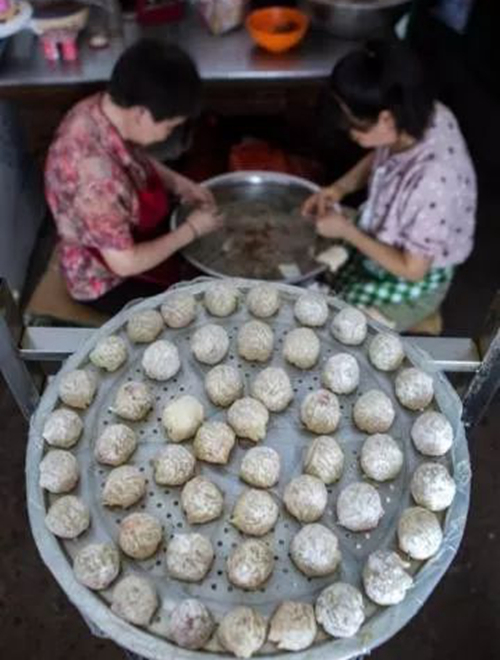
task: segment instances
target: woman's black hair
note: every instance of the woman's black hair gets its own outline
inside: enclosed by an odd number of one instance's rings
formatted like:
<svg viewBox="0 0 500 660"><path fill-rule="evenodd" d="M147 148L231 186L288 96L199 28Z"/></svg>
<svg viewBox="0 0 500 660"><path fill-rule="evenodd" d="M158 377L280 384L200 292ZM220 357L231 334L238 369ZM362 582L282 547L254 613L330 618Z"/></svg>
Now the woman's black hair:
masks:
<svg viewBox="0 0 500 660"><path fill-rule="evenodd" d="M142 106L149 110L156 121L179 117L194 117L199 113L201 106L202 84L195 65L189 56L177 46L165 44L151 39L142 39L127 49L119 59L114 68L108 87L108 91L114 103L123 108Z"/></svg>
<svg viewBox="0 0 500 660"><path fill-rule="evenodd" d="M381 111L388 110L393 114L398 129L406 132L418 140L422 137L429 123L433 110L434 100L427 83L419 60L406 44L395 40L385 41L380 40L370 42L361 50L357 50L345 56L334 68L331 75L329 88L333 95L343 102L356 119L375 123Z"/></svg>

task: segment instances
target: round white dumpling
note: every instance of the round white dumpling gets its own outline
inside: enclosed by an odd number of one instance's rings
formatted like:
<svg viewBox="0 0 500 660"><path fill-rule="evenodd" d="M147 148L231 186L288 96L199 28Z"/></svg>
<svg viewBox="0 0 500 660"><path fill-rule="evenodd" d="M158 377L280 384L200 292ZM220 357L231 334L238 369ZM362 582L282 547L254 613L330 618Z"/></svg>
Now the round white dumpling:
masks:
<svg viewBox="0 0 500 660"><path fill-rule="evenodd" d="M169 444L158 453L153 461L154 473L154 478L156 483L163 486L179 486L184 485L187 481L193 477L196 461L192 453L182 445Z"/></svg>
<svg viewBox="0 0 500 660"><path fill-rule="evenodd" d="M320 389L308 394L303 401L301 407L301 420L308 430L314 433L321 434L326 434L334 432L338 426L340 419L340 407L336 395L329 391L324 389Z"/></svg>
<svg viewBox="0 0 500 660"><path fill-rule="evenodd" d="M322 516L325 510L327 503L327 490L324 483L316 477L308 475L302 475L295 478L285 487L283 499L285 506L289 513L302 523L309 523L314 522Z"/></svg>
<svg viewBox="0 0 500 660"><path fill-rule="evenodd" d="M44 457L40 464L40 477L39 481L40 487L45 489L50 492L56 494L66 493L72 490L78 482L79 478L79 473L78 462L74 455L67 451L55 449L48 452Z"/></svg>
<svg viewBox="0 0 500 660"><path fill-rule="evenodd" d="M121 580L115 587L113 592L111 610L121 618L137 626L147 626L150 622L158 606L158 599L155 591L150 581L136 575L129 575Z"/></svg>
<svg viewBox="0 0 500 660"><path fill-rule="evenodd" d="M136 313L131 316L127 324L127 334L130 340L135 343L149 343L154 342L164 328L164 324L161 314L155 310L146 310Z"/></svg>
<svg viewBox="0 0 500 660"><path fill-rule="evenodd" d="M416 503L421 506L435 512L442 511L448 508L451 504L455 496L456 490L456 484L445 466L437 463L427 462L418 466L413 475L410 487L411 493Z"/></svg>
<svg viewBox="0 0 500 660"><path fill-rule="evenodd" d="M118 466L126 462L134 452L137 446L137 441L136 436L133 430L124 424L113 424L106 427L96 441L94 453L97 461L103 464L114 466Z"/></svg>
<svg viewBox="0 0 500 660"><path fill-rule="evenodd" d="M339 547L339 543L335 534L329 529L323 525L316 523L312 523L304 526L293 538L290 547L291 557L294 563L300 571L309 577L318 577L332 574L340 564L342 556Z"/></svg>
<svg viewBox="0 0 500 660"><path fill-rule="evenodd" d="M293 389L289 378L284 369L276 367L268 367L259 373L254 380L251 387L251 392L252 396L264 404L269 411L274 412L282 412L289 404L293 398Z"/></svg>
<svg viewBox="0 0 500 660"><path fill-rule="evenodd" d="M406 509L402 514L399 521L397 530L400 549L415 560L425 561L437 553L442 542L443 534L437 516L433 513L421 507L411 507Z"/></svg>
<svg viewBox="0 0 500 660"><path fill-rule="evenodd" d="M401 364L404 359L405 355L402 343L399 337L391 333L383 332L376 335L371 341L368 350L369 359L374 366L381 371L388 372L396 370Z"/></svg>
<svg viewBox="0 0 500 660"><path fill-rule="evenodd" d="M154 517L145 513L132 513L124 518L120 525L119 532L119 546L126 555L137 560L143 560L152 556L157 550L163 538L163 533L161 523Z"/></svg>
<svg viewBox="0 0 500 660"><path fill-rule="evenodd" d="M340 342L346 345L359 345L365 340L367 333L367 321L364 313L354 307L345 307L335 315L332 322L331 331L334 337Z"/></svg>
<svg viewBox="0 0 500 660"><path fill-rule="evenodd" d="M268 638L270 642L275 643L280 650L299 651L308 648L313 642L316 636L317 628L314 611L314 608L308 603L289 601L284 601L279 605L272 618L270 624L270 629Z"/></svg>
<svg viewBox="0 0 500 660"><path fill-rule="evenodd" d="M277 313L280 307L280 298L278 289L270 284L264 283L252 287L248 293L246 301L249 311L255 316L261 318L268 318Z"/></svg>
<svg viewBox="0 0 500 660"><path fill-rule="evenodd" d="M193 437L203 422L204 418L204 407L196 398L190 395L183 395L166 406L162 415L162 422L168 436L172 442L181 442L189 439Z"/></svg>
<svg viewBox="0 0 500 660"><path fill-rule="evenodd" d="M211 402L216 406L227 407L242 396L244 387L242 378L238 369L229 365L218 365L209 371L205 379L205 386L207 394Z"/></svg>
<svg viewBox="0 0 500 660"><path fill-rule="evenodd" d="M303 369L310 369L317 363L320 353L321 346L320 341L315 332L309 328L298 328L291 331L286 335L283 347L283 355L286 361L298 368Z"/></svg>
<svg viewBox="0 0 500 660"><path fill-rule="evenodd" d="M301 295L297 300L294 307L294 313L295 317L302 325L310 327L319 327L324 325L328 318L328 305L326 299L322 294L312 292L308 292Z"/></svg>
<svg viewBox="0 0 500 660"><path fill-rule="evenodd" d="M196 300L193 295L186 293L179 292L168 296L167 300L161 305L161 314L165 323L168 327L176 329L188 326L196 317Z"/></svg>
<svg viewBox="0 0 500 660"><path fill-rule="evenodd" d="M238 437L248 439L257 442L264 439L266 435L269 418L269 413L267 409L261 402L249 397L245 397L234 402L228 410L227 418L228 422L235 432Z"/></svg>
<svg viewBox="0 0 500 660"><path fill-rule="evenodd" d="M387 550L377 550L369 556L362 573L363 584L367 595L375 603L382 606L396 605L404 600L406 593L413 585L413 578L405 571L411 567L409 563L404 561L397 553Z"/></svg>
<svg viewBox="0 0 500 660"><path fill-rule="evenodd" d="M177 534L171 540L168 546L166 556L166 568L169 576L175 579L188 582L199 582L204 579L210 568L214 559L214 551L210 540L202 535L197 533L191 533L189 534Z"/></svg>
<svg viewBox="0 0 500 660"><path fill-rule="evenodd" d="M144 474L135 466L125 465L116 468L111 471L107 477L103 491L102 501L105 506L127 508L138 502L145 494L146 490L146 480Z"/></svg>
<svg viewBox="0 0 500 660"><path fill-rule="evenodd" d="M327 360L323 369L322 376L322 384L327 388L336 394L350 394L358 387L360 378L360 371L358 363L355 357L347 353L338 353Z"/></svg>
<svg viewBox="0 0 500 660"><path fill-rule="evenodd" d="M253 536L263 536L272 530L277 521L279 513L279 508L277 504L270 494L266 491L254 489L249 489L239 496L234 507L230 521L237 529L245 534Z"/></svg>
<svg viewBox="0 0 500 660"><path fill-rule="evenodd" d="M360 459L361 466L365 474L370 478L378 482L383 482L395 478L400 472L402 468L404 459L402 451L397 443L390 435L384 434L376 434L368 437L365 441L362 448Z"/></svg>
<svg viewBox="0 0 500 660"><path fill-rule="evenodd" d="M434 396L434 386L432 377L419 369L412 367L403 370L398 373L395 380L395 394L401 405L413 411L419 411L425 409L431 402Z"/></svg>
<svg viewBox="0 0 500 660"><path fill-rule="evenodd" d="M339 524L349 530L355 532L368 531L376 528L383 516L384 512L380 496L375 488L369 484L362 482L355 482L344 488L340 493L337 500L337 515Z"/></svg>
<svg viewBox="0 0 500 660"><path fill-rule="evenodd" d="M269 546L263 541L255 539L248 539L237 546L230 555L227 561L227 568L228 578L230 582L241 589L256 590L264 584L273 572L274 566L274 559L273 552Z"/></svg>
<svg viewBox="0 0 500 660"><path fill-rule="evenodd" d="M127 361L128 355L127 343L121 338L115 335L111 335L98 341L95 348L91 352L89 356L91 362L96 366L109 372L113 372L117 370Z"/></svg>
<svg viewBox="0 0 500 660"><path fill-rule="evenodd" d="M86 531L90 523L90 515L88 507L80 498L70 495L64 495L52 504L45 518L45 523L48 529L55 535L61 538L68 539L74 539Z"/></svg>
<svg viewBox="0 0 500 660"><path fill-rule="evenodd" d="M268 324L261 321L250 321L241 326L237 338L237 344L238 354L243 358L248 361L264 362L270 359L273 351L274 343L274 335L272 329Z"/></svg>
<svg viewBox="0 0 500 660"><path fill-rule="evenodd" d="M242 459L240 470L240 478L249 484L261 488L270 488L278 482L280 474L280 458L278 453L273 449L269 447L256 447L249 450Z"/></svg>
<svg viewBox="0 0 500 660"><path fill-rule="evenodd" d="M177 347L172 342L164 340L159 340L148 346L144 352L142 359L142 366L147 376L152 379L158 381L166 381L172 378L177 374L181 367L181 363Z"/></svg>
<svg viewBox="0 0 500 660"><path fill-rule="evenodd" d="M207 324L197 329L191 340L191 349L197 360L203 364L214 365L224 359L229 349L229 337L226 331L222 326L214 324Z"/></svg>
<svg viewBox="0 0 500 660"><path fill-rule="evenodd" d="M239 658L249 658L263 646L266 638L267 625L265 620L259 612L248 607L241 606L235 608L225 615L220 624L217 633L218 640L225 650L229 651Z"/></svg>
<svg viewBox="0 0 500 660"><path fill-rule="evenodd" d="M83 430L83 423L77 413L71 410L62 408L54 411L49 415L43 427L42 436L47 443L52 446L65 449L73 447L78 441Z"/></svg>
<svg viewBox="0 0 500 660"><path fill-rule="evenodd" d="M117 392L113 408L114 413L124 419L131 421L138 421L143 419L153 407L153 397L148 387L143 382L131 381L123 384Z"/></svg>
<svg viewBox="0 0 500 660"><path fill-rule="evenodd" d="M218 464L226 464L229 460L230 454L235 444L236 439L234 431L226 423L218 421L207 421L198 430L194 440L193 447L196 457L200 460L211 463Z"/></svg>
<svg viewBox="0 0 500 660"><path fill-rule="evenodd" d="M98 381L95 373L88 370L77 369L63 375L59 383L59 396L63 403L71 407L84 410L89 407L93 400L97 390Z"/></svg>
<svg viewBox="0 0 500 660"><path fill-rule="evenodd" d="M202 602L196 599L190 598L182 601L171 613L169 624L169 634L173 641L180 647L192 650L196 650L202 648L209 640L215 628L215 623L210 612Z"/></svg>
<svg viewBox="0 0 500 660"><path fill-rule="evenodd" d="M77 554L74 561L73 568L76 577L79 582L88 588L94 590L99 590L106 589L115 580L119 573L120 569L120 556L118 551L112 544L98 543L94 543L83 547Z"/></svg>
<svg viewBox="0 0 500 660"><path fill-rule="evenodd" d="M233 285L228 282L218 282L208 286L204 295L204 304L209 313L218 317L227 317L235 311L238 305L239 295L238 289Z"/></svg>
<svg viewBox="0 0 500 660"><path fill-rule="evenodd" d="M327 436L320 436L315 438L308 448L306 453L304 465L304 472L320 479L327 485L331 484L339 480L342 474L344 463L344 454L339 444L334 438Z"/></svg>
<svg viewBox="0 0 500 660"><path fill-rule="evenodd" d="M365 619L364 605L362 596L358 589L349 584L336 582L322 591L316 602L315 611L317 620L329 635L339 638L346 638L354 636L358 631Z"/></svg>
<svg viewBox="0 0 500 660"><path fill-rule="evenodd" d="M392 425L395 417L395 411L391 400L385 393L380 390L372 389L365 393L357 399L353 408L353 416L354 422L359 429L369 434L375 434L386 433Z"/></svg>
<svg viewBox="0 0 500 660"><path fill-rule="evenodd" d="M415 420L411 429L411 437L415 446L419 452L425 455L435 457L442 456L448 452L453 443L453 430L451 424L443 414L435 411L430 411L422 414Z"/></svg>
<svg viewBox="0 0 500 660"><path fill-rule="evenodd" d="M200 524L212 521L220 517L223 511L223 494L215 484L204 477L198 476L189 481L183 488L181 496L181 503L189 524Z"/></svg>

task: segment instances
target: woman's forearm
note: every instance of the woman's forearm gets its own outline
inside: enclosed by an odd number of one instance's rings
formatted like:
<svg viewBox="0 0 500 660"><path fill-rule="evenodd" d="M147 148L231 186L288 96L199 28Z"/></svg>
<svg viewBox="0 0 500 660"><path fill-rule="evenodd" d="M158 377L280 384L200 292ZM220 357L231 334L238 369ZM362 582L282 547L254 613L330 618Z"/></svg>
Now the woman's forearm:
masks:
<svg viewBox="0 0 500 660"><path fill-rule="evenodd" d="M150 156L151 165L152 164L163 183L166 188L175 194L176 192L178 180L181 176L171 169L166 166L155 158Z"/></svg>
<svg viewBox="0 0 500 660"><path fill-rule="evenodd" d="M367 186L372 168L374 157L374 152L371 152L363 158L350 170L333 184L341 189L345 196L363 189Z"/></svg>

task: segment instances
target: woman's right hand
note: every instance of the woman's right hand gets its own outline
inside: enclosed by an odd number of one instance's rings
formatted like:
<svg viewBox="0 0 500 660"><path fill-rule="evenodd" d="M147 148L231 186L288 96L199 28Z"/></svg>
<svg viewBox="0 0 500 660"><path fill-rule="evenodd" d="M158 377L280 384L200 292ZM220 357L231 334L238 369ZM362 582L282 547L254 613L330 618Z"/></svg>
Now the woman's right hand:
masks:
<svg viewBox="0 0 500 660"><path fill-rule="evenodd" d="M224 223L223 215L218 211L217 207L210 205L205 205L195 210L188 216L186 221L193 231L195 238L199 238L214 231L221 228Z"/></svg>
<svg viewBox="0 0 500 660"><path fill-rule="evenodd" d="M306 199L301 209L302 216L322 216L330 210L333 206L341 201L345 195L345 193L341 186L337 184L331 184L333 185L321 189Z"/></svg>

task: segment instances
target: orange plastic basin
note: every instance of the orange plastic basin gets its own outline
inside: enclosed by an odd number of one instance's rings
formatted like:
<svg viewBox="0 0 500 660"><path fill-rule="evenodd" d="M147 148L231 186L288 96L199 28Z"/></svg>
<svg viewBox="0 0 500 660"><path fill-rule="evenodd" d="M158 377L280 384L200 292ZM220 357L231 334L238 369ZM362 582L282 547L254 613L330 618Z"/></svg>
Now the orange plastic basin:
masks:
<svg viewBox="0 0 500 660"><path fill-rule="evenodd" d="M245 23L247 30L255 42L266 50L275 53L285 52L299 43L303 38L309 25L309 18L303 13L295 9L283 7L269 7L252 12L247 17Z"/></svg>

